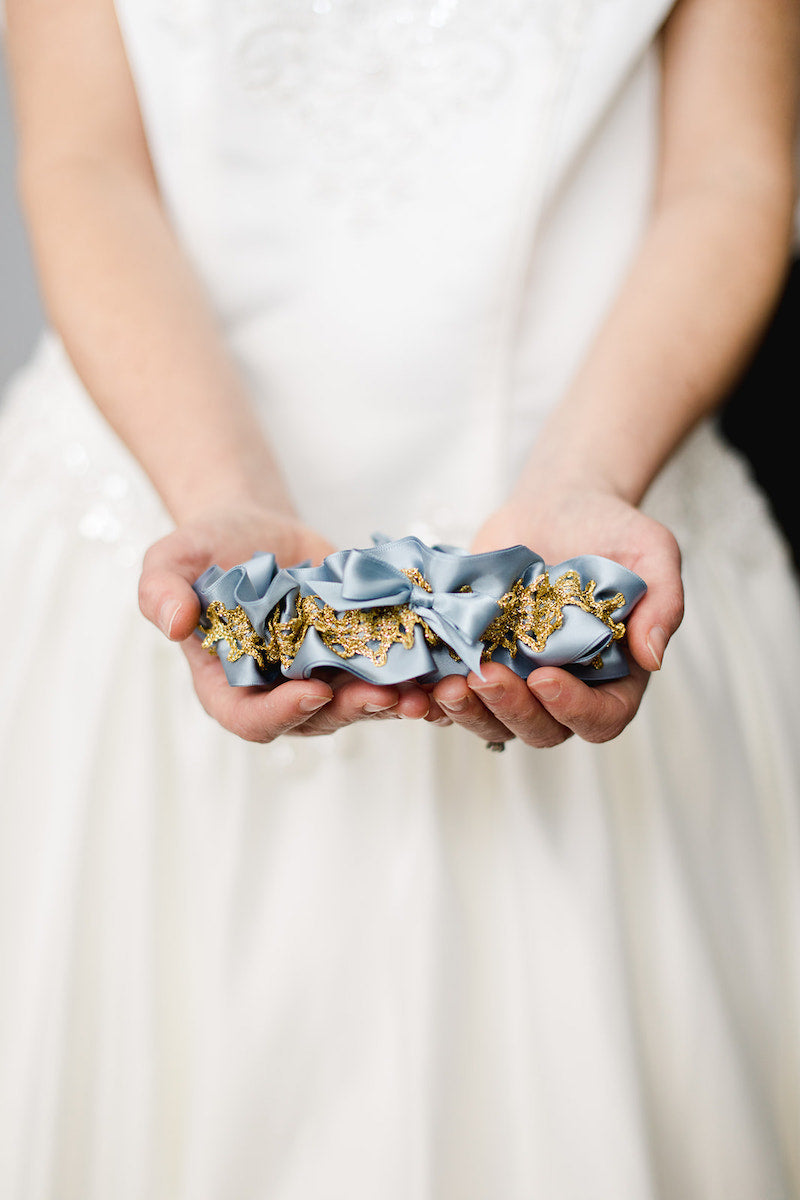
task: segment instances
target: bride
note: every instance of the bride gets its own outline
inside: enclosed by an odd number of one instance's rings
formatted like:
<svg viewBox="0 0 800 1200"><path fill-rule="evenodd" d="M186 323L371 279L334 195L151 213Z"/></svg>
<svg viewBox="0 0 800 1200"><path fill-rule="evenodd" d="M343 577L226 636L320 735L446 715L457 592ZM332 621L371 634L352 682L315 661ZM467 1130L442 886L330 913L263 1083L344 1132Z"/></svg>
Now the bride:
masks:
<svg viewBox="0 0 800 1200"><path fill-rule="evenodd" d="M396 0L6 0L7 41L19 142L18 182L50 325L30 363L13 379L0 414L0 557L13 613L0 698L3 793L0 808L0 1192L16 1198L215 1200L639 1198L800 1197L800 841L798 837L800 609L786 550L743 466L718 438L712 414L750 357L782 285L791 242L800 19L792 0ZM639 573L649 588L627 623L628 676L593 688L554 666L521 679L498 664L427 687L371 685L346 674L234 689L197 639L196 577L270 549L285 566L368 541L374 529L487 551L522 542L553 563L581 553L605 554Z"/></svg>

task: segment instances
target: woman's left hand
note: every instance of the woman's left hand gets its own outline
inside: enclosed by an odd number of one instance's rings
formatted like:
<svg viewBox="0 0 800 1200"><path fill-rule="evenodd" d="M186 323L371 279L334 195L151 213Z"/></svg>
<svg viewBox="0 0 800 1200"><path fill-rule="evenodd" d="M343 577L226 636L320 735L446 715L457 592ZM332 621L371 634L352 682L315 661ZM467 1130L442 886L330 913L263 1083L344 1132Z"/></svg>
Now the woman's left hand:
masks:
<svg viewBox="0 0 800 1200"><path fill-rule="evenodd" d="M666 644L679 626L684 611L678 543L667 529L612 493L569 488L534 503L511 502L495 513L480 530L471 549L478 552L524 543L551 564L585 553L597 553L618 562L642 576L649 589L627 620L627 643L630 674L624 678L591 687L561 668L540 667L524 679L500 664L486 663L483 680L474 674L448 677L437 684L431 696L445 715L486 742L503 742L516 738L533 747L553 747L575 734L589 742L598 743L616 738L635 716L651 672L660 668Z"/></svg>

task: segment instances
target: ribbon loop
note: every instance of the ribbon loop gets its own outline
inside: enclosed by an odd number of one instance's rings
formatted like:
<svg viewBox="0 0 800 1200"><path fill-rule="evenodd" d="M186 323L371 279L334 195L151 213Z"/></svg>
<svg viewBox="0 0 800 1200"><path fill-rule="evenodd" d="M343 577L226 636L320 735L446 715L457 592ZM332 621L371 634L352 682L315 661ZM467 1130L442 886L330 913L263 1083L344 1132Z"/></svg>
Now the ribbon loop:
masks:
<svg viewBox="0 0 800 1200"><path fill-rule="evenodd" d="M360 553L356 551L349 556L344 566L341 582L341 595L343 602L368 603L372 605L387 605L407 603L411 595L413 585L407 576L399 569L382 559L375 557L368 553Z"/></svg>

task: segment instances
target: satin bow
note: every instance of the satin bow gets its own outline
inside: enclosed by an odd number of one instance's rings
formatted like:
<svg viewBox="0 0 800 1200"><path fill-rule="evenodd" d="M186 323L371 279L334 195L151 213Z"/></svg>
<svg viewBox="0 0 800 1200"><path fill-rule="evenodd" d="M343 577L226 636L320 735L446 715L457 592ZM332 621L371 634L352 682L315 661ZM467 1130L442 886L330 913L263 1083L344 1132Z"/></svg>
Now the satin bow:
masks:
<svg viewBox="0 0 800 1200"><path fill-rule="evenodd" d="M500 608L492 596L471 591L455 592L435 589L428 579L430 590L417 583L400 568L367 551L352 553L346 560L340 584L334 586L318 583L317 591L321 599L338 609L370 608L384 606L406 606L423 618L434 633L452 648L473 671L480 673L481 653L480 637Z"/></svg>

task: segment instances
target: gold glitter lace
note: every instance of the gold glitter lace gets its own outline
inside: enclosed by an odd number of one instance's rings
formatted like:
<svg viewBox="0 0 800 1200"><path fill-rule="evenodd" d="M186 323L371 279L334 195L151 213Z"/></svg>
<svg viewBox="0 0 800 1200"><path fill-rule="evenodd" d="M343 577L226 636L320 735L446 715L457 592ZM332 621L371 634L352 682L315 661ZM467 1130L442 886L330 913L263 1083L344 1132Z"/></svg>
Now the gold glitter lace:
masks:
<svg viewBox="0 0 800 1200"><path fill-rule="evenodd" d="M253 657L262 669L266 669L268 658L266 642L254 629L244 609L240 605L233 609L228 609L219 601L211 601L205 613L205 617L210 624L200 627L205 636L201 646L216 655L216 643L222 640L228 641L228 661L234 662L246 655Z"/></svg>
<svg viewBox="0 0 800 1200"><path fill-rule="evenodd" d="M407 605L392 605L338 612L316 596L298 597L295 616L281 622L277 609L267 621L265 638L256 633L241 605L229 611L219 600L210 603L205 615L208 625L202 627L204 648L215 654L218 641L225 640L229 644L228 660L232 662L248 654L265 670L268 664L280 663L284 669L290 668L310 628L315 630L325 646L343 660L362 655L377 666L385 666L390 648L399 643L409 650L413 645L416 626L420 627L429 646L436 647L440 641L427 622ZM568 570L552 585L546 572L527 587L519 580L498 601L501 611L484 632L482 658L487 662L499 648L515 657L519 643L536 652L543 651L550 636L563 625L563 607L573 604L601 620L610 630L613 641L625 634L625 624L613 620L612 613L626 603L621 593L601 602L594 597L595 580L582 589L578 572ZM402 572L418 586L431 593L432 588L416 568ZM603 661L597 658L592 665L601 666Z"/></svg>
<svg viewBox="0 0 800 1200"><path fill-rule="evenodd" d="M390 646L401 643L407 650L413 646L415 627L420 626L427 642L432 646L437 644L438 638L423 619L408 606L382 606L369 609L337 612L314 595L298 599L296 616L282 623L275 614L268 623L267 628L271 640L267 647L268 656L286 668L290 666L299 650L309 629L315 630L326 647L343 659L364 656L377 666L385 666Z"/></svg>
<svg viewBox="0 0 800 1200"><path fill-rule="evenodd" d="M613 620L612 613L624 605L625 598L620 592L610 599L599 601L594 596L596 581L590 580L585 588L581 587L580 577L576 571L569 570L551 585L548 573L544 573L526 587L518 580L498 602L502 611L489 625L483 635L484 646L483 659L488 661L498 648L506 650L512 657L516 655L519 643L536 652L542 653L550 636L563 625L563 608L567 605L574 605L602 621L611 630L612 640L619 640L626 633L624 624Z"/></svg>
<svg viewBox="0 0 800 1200"><path fill-rule="evenodd" d="M279 662L285 670L290 666L297 654L308 630L314 628L326 647L343 659L362 655L377 666L385 666L390 646L401 643L407 650L413 646L416 626L420 626L429 645L434 646L439 642L437 636L423 619L407 605L387 606L338 612L315 596L299 598L296 604L296 616L282 623L275 612L266 625L271 640L265 646L270 661ZM433 588L416 568L408 568L402 572L415 584L431 594Z"/></svg>
<svg viewBox="0 0 800 1200"><path fill-rule="evenodd" d="M406 569L401 569L403 574L413 583L430 593L434 590L418 569L414 568L408 568Z"/></svg>

